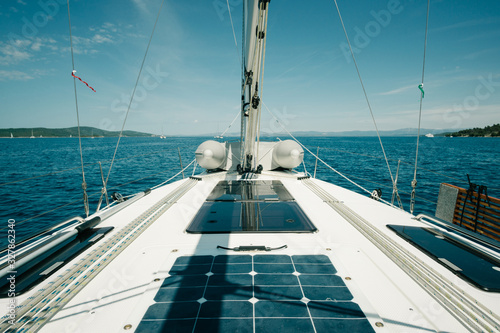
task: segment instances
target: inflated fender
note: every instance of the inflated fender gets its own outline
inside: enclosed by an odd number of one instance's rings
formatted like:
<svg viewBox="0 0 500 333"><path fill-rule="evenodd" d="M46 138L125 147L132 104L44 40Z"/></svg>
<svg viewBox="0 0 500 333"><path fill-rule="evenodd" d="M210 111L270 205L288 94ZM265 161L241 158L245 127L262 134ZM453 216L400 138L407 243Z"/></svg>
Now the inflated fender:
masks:
<svg viewBox="0 0 500 333"><path fill-rule="evenodd" d="M304 152L301 146L296 142L292 140L286 140L280 142L274 147L273 152L273 164L285 169L292 169L298 166L303 162Z"/></svg>
<svg viewBox="0 0 500 333"><path fill-rule="evenodd" d="M226 149L224 144L211 140L209 140L204 142L199 146L195 152L196 162L203 168L209 170L213 170L223 168L225 164L226 160Z"/></svg>

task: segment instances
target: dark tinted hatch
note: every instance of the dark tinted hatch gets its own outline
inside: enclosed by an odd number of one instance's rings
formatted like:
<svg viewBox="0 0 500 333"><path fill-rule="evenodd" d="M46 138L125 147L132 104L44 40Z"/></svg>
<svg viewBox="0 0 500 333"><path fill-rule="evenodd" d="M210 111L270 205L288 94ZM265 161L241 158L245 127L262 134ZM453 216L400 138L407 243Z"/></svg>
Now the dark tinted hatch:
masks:
<svg viewBox="0 0 500 333"><path fill-rule="evenodd" d="M223 233L246 232L313 232L317 230L312 223L281 182L276 180L270 181L219 181L186 230L191 233Z"/></svg>
<svg viewBox="0 0 500 333"><path fill-rule="evenodd" d="M431 228L414 227L395 225L388 225L389 228L394 231L401 237L405 239L426 253L435 260L459 276L477 287L487 291L491 291L500 292L500 261L470 246Z"/></svg>

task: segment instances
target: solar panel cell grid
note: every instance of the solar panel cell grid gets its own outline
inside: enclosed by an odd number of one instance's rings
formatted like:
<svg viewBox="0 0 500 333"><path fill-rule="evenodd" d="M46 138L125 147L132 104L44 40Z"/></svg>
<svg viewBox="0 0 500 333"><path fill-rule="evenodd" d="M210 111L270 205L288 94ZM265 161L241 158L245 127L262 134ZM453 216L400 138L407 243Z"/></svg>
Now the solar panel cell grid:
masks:
<svg viewBox="0 0 500 333"><path fill-rule="evenodd" d="M374 331L360 307L352 301L353 297L327 256L321 255L302 255L298 256L278 255L221 255L217 256L186 256L178 258L154 298L155 303L148 308L135 332L274 332L278 331L295 332L330 332L334 330L341 332L361 331L366 332Z"/></svg>

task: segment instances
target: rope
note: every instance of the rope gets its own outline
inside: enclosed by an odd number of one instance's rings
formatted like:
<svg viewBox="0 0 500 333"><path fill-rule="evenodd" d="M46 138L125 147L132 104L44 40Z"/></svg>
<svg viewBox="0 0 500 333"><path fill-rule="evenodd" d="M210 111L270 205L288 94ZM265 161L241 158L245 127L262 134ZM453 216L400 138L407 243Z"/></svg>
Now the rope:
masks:
<svg viewBox="0 0 500 333"><path fill-rule="evenodd" d="M498 331L498 324L499 316L443 276L437 271L417 256L396 242L352 209L337 199L310 179L303 179L302 183L317 195L371 242L406 273L433 298L470 331L483 332L493 332L490 325Z"/></svg>
<svg viewBox="0 0 500 333"><path fill-rule="evenodd" d="M264 74L265 61L266 49L267 34L268 14L268 5L264 1L263 5L266 6L265 12L263 20L264 29L263 30L265 34L263 40L262 65L259 85L260 85L259 89L260 99L262 101L263 88ZM258 124L257 129L257 149L256 156L255 160L259 160L260 135L261 107L260 103L259 105L257 123Z"/></svg>
<svg viewBox="0 0 500 333"><path fill-rule="evenodd" d="M241 164L243 164L244 152L244 140L243 142L244 135L245 130L246 132L245 124L244 107L245 103L244 98L244 92L247 82L248 78L245 74L245 69L244 62L245 56L244 52L245 44L245 33L244 35L245 27L245 4L243 4L242 9L242 49L241 74L244 79L241 83L242 83L241 88L241 100L240 123L240 157L239 159Z"/></svg>
<svg viewBox="0 0 500 333"><path fill-rule="evenodd" d="M340 19L341 23L349 48L356 70L365 97L376 131L386 163L390 176L393 186L395 192L398 192L396 183L395 182L392 173L385 151L379 132L371 106L367 94L360 72L357 64L347 32L344 23L336 0L334 0L335 5Z"/></svg>
<svg viewBox="0 0 500 333"><path fill-rule="evenodd" d="M72 73L74 86L74 90L76 111L78 132L79 144L79 148L81 164L82 174L82 181L83 197L85 213L88 218L89 214L89 205L87 191L86 193L87 186L85 178L84 166L83 157L80 126L79 116L79 112L77 96L76 79L77 77L73 74L77 71L75 69L74 52L72 38L72 31L70 11L69 0L67 0L68 18L69 26L70 44L72 64Z"/></svg>
<svg viewBox="0 0 500 333"><path fill-rule="evenodd" d="M162 0L150 37L140 68L136 81L130 100L128 105L127 110L122 126L118 139L109 170L105 181L105 185L107 185L116 155L124 129L130 110L135 94L137 86L139 82L144 65L150 46L156 27L163 5L165 0Z"/></svg>
<svg viewBox="0 0 500 333"><path fill-rule="evenodd" d="M415 160L414 177L411 183L412 188L410 206L410 213L413 214L415 202L415 192L417 184L417 167L418 163L419 143L421 125L422 111L422 107L424 95L424 89L423 91L425 69L426 51L427 44L428 26L430 6L430 0L427 0L427 7L426 22L424 42L423 62L422 69L422 76L421 83L418 87L421 92L420 97L419 116L417 138L416 153Z"/></svg>
<svg viewBox="0 0 500 333"><path fill-rule="evenodd" d="M37 331L46 323L60 310L101 271L171 207L186 193L197 184L197 180L187 180L178 187L156 203L150 208L126 225L116 234L102 243L95 249L87 254L72 266L55 278L52 283L34 293L17 307L16 320L15 325L9 325L6 316L2 317L3 321L0 325L0 331L4 331L9 328L16 331Z"/></svg>
<svg viewBox="0 0 500 333"><path fill-rule="evenodd" d="M268 11L267 1L258 3L259 11L257 25L257 31L258 35L254 42L253 54L249 56L253 59L252 64L252 68L249 69L243 68L243 77L246 79L242 88L242 95L245 96L245 90L247 86L248 78L246 74L246 70L252 70L254 76L253 81L249 90L249 94L248 98L250 105L250 109L247 122L244 146L242 157L243 169L250 168L255 164L258 159L260 128L261 99L262 93L262 85L264 70L265 47L266 39ZM245 123L243 114L242 117L242 133L241 140L243 140L243 130ZM243 97L242 102L242 112L244 112L245 101ZM247 154L253 154L251 162L247 158ZM254 99L259 101L254 109ZM245 31L245 26L242 30ZM252 91L252 86L255 89Z"/></svg>

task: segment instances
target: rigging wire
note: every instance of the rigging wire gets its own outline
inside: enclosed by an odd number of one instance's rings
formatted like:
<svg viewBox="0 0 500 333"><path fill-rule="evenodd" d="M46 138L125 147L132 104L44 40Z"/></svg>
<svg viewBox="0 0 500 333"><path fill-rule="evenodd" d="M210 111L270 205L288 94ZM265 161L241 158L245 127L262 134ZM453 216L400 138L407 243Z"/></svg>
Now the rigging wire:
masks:
<svg viewBox="0 0 500 333"><path fill-rule="evenodd" d="M79 113L77 94L76 82L75 69L74 52L73 45L72 30L70 10L69 0L67 0L68 18L69 26L70 44L72 64L72 73L74 86L74 90L76 111L78 132L80 157L82 173L82 181L83 197L85 213L88 218L89 215L89 204L87 190L86 192L87 186L85 176L83 157L80 126Z"/></svg>
<svg viewBox="0 0 500 333"><path fill-rule="evenodd" d="M180 171L170 178L163 182L159 184L154 186L151 188L152 190L157 188L167 183L171 180L178 176L182 173L183 174L192 164L196 163L196 158L195 158L185 167Z"/></svg>
<svg viewBox="0 0 500 333"><path fill-rule="evenodd" d="M242 62L240 57L238 47L237 40L236 36L233 22L232 18L231 11L229 3L229 0L227 0L227 5L230 21L232 29L233 36L235 45L235 48L240 65L241 66L242 66Z"/></svg>
<svg viewBox="0 0 500 333"><path fill-rule="evenodd" d="M422 107L424 95L424 89L423 91L424 81L425 67L426 53L428 30L429 15L430 7L430 0L427 0L427 7L426 22L424 42L423 60L422 71L422 76L421 83L418 87L420 91L420 97L419 116L417 136L416 153L415 160L414 177L411 183L412 188L410 206L410 213L413 214L414 207L415 203L415 194L417 183L417 167L418 163L419 143L421 125L422 111Z"/></svg>
<svg viewBox="0 0 500 333"><path fill-rule="evenodd" d="M130 110L135 94L141 75L145 62L151 43L154 34L159 18L165 0L162 0L153 28L152 32L149 39L148 43L141 65L132 94L130 99L122 126L111 162L105 182L105 186L107 185L116 155L124 129Z"/></svg>
<svg viewBox="0 0 500 333"><path fill-rule="evenodd" d="M45 177L62 173L70 171L81 168L82 167L79 166L48 173L31 177L16 180L4 183L0 183L0 187L17 183L21 182L35 179ZM147 156L159 154L171 150L178 150L175 148L166 148L161 150L152 152L150 153L138 154L126 157L115 159L115 161L119 161L126 160L138 157L142 157ZM99 164L99 162L84 164L85 168ZM110 158L109 160L99 161L102 162L111 162ZM185 146L183 148L191 147L193 146Z"/></svg>
<svg viewBox="0 0 500 333"><path fill-rule="evenodd" d="M26 222L45 215L63 208L76 203L80 201L82 199L76 199L70 202L56 207L41 213L18 222L16 220L16 226L17 226ZM88 195L89 198L92 197L96 196L100 194L100 192L96 192L96 193ZM0 229L0 231L7 229L9 227L5 227Z"/></svg>
<svg viewBox="0 0 500 333"><path fill-rule="evenodd" d="M63 204L59 206L41 213L18 222L16 222L16 225L24 224L23 223L45 215L49 213L53 212L68 206L80 201L80 199L76 199L68 203ZM170 171L171 170L167 170L156 173L127 182L112 187L112 189L116 189L123 186L156 176L163 173ZM151 187L151 190L155 189L167 183L173 179L178 176L192 165L195 161L194 158L189 164L180 171L170 178L160 184ZM92 194L88 195L89 198L98 196L102 192L97 192ZM123 198L133 197L138 193L134 193L134 194L126 196ZM8 229L10 227L0 228L0 231ZM150 155L150 154L135 155L137 156ZM69 170L73 170L76 168L68 169ZM98 164L97 162L92 164Z"/></svg>
<svg viewBox="0 0 500 333"><path fill-rule="evenodd" d="M383 157L375 156L367 154L363 154L355 152L346 151L346 150L327 147L318 147L324 150L329 150L347 154L366 157L383 160ZM437 171L419 166L418 169L421 170L432 173L439 176L465 184L469 184L462 179L450 176ZM389 161L399 162L413 167L414 163L407 162L403 160L388 158ZM496 191L500 190L500 188L487 187ZM402 193L408 193L404 192L400 191ZM345 174L348 175L350 174Z"/></svg>
<svg viewBox="0 0 500 333"><path fill-rule="evenodd" d="M270 110L267 106L262 100L261 102L273 118L288 135L297 142L300 146L330 169L349 182L364 191L370 194L372 194L372 192L366 189L352 180L347 177L343 174L331 166L318 156L315 154L303 144L289 131L286 128L279 120ZM380 198L380 201L392 206L390 203Z"/></svg>
<svg viewBox="0 0 500 333"><path fill-rule="evenodd" d="M378 139L380 143L381 147L391 179L393 185L393 189L399 199L398 190L389 164L383 144L380 135L372 109L367 94L356 60L352 48L342 17L336 0L334 0L335 5L339 16L340 20L350 51L356 70L365 98L368 107L375 127Z"/></svg>
<svg viewBox="0 0 500 333"><path fill-rule="evenodd" d="M240 117L240 110L238 110L238 111L235 118L233 120L230 124L226 129L225 131L220 134L220 137L223 137L225 134L231 127L238 118L239 115Z"/></svg>
<svg viewBox="0 0 500 333"><path fill-rule="evenodd" d="M156 176L171 171L170 170L166 170L155 173L130 181L111 187L114 189L140 181L146 179L151 178ZM152 190L161 186L165 184L182 173L192 164L193 164L194 160L191 163L173 176L160 184L151 187L151 191ZM135 193L129 196L124 196L124 198L136 195Z"/></svg>

